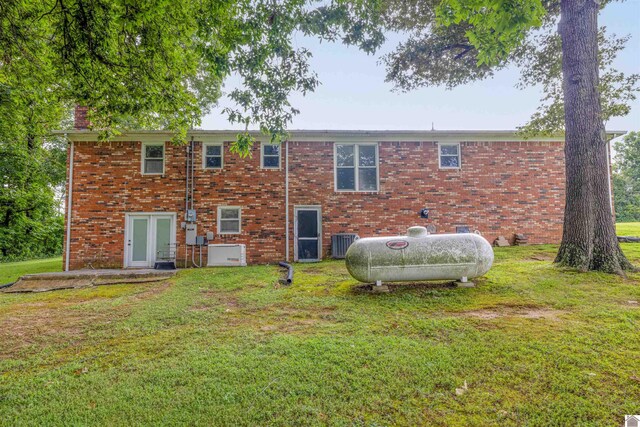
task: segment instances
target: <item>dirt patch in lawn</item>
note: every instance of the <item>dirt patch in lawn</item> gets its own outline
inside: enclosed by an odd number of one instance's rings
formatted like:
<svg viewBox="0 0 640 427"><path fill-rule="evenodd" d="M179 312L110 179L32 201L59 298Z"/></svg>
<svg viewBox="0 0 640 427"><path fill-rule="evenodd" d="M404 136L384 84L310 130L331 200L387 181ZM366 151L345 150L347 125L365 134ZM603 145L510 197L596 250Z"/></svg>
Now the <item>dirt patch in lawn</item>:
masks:
<svg viewBox="0 0 640 427"><path fill-rule="evenodd" d="M160 283L133 285L145 287L138 292L132 294L130 289L124 289L115 284L112 293L109 287L98 289L88 294L77 291L68 291L59 298L50 298L44 301L18 302L6 307L0 315L0 359L15 357L27 350L31 352L50 347L76 346L84 340L88 332L104 325L126 318L140 302L160 295L171 286L170 280ZM123 304L115 306L93 305L97 302L113 298L124 298Z"/></svg>
<svg viewBox="0 0 640 427"><path fill-rule="evenodd" d="M105 323L119 317L120 313L113 310L101 312L91 312L84 310L76 310L63 307L54 309L48 308L37 308L31 307L22 311L13 313L0 319L0 359L11 358L28 349L35 349L53 346L75 346L81 341L89 329L94 328L96 324Z"/></svg>
<svg viewBox="0 0 640 427"><path fill-rule="evenodd" d="M483 309L461 312L456 313L457 315L465 317L470 317L487 320L488 319L492 319L510 317L515 317L531 319L544 319L557 321L561 315L566 313L565 311L552 309L544 307L530 306L496 306Z"/></svg>

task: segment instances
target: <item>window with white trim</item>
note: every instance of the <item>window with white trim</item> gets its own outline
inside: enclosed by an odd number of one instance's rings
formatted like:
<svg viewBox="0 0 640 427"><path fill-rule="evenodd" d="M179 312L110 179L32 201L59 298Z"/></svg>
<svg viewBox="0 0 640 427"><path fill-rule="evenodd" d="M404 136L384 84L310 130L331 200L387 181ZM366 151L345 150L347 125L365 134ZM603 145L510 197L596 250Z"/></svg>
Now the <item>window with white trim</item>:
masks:
<svg viewBox="0 0 640 427"><path fill-rule="evenodd" d="M442 169L457 169L461 167L461 158L460 143L442 143L438 145L439 155L439 167Z"/></svg>
<svg viewBox="0 0 640 427"><path fill-rule="evenodd" d="M164 174L164 165L165 143L143 143L142 148L142 174Z"/></svg>
<svg viewBox="0 0 640 427"><path fill-rule="evenodd" d="M336 191L378 191L378 144L335 144L335 187Z"/></svg>
<svg viewBox="0 0 640 427"><path fill-rule="evenodd" d="M241 207L218 207L218 234L239 234L241 231Z"/></svg>
<svg viewBox="0 0 640 427"><path fill-rule="evenodd" d="M261 167L267 169L280 169L280 144L266 144L262 143L261 146Z"/></svg>
<svg viewBox="0 0 640 427"><path fill-rule="evenodd" d="M223 169L223 143L203 143L203 169Z"/></svg>

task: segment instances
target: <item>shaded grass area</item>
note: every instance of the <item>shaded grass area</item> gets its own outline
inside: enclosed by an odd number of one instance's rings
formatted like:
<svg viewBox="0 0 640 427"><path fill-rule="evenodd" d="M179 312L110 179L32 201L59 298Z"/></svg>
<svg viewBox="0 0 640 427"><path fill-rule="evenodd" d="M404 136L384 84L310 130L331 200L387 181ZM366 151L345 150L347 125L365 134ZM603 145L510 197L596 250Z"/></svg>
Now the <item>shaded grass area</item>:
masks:
<svg viewBox="0 0 640 427"><path fill-rule="evenodd" d="M294 285L285 288L277 283L282 270L272 266L184 270L173 280L154 284L118 285L35 294L0 294L0 420L8 425L398 425L621 425L623 415L637 412L640 395L640 307L640 273L629 274L626 278L596 273L578 273L552 266L556 245L496 248L496 264L473 288L402 288L388 294L357 293L342 261L329 261L316 264L297 264ZM631 261L640 264L640 244L622 244Z"/></svg>
<svg viewBox="0 0 640 427"><path fill-rule="evenodd" d="M54 258L50 258L26 261L6 263L0 263L0 285L14 281L23 275L48 272L62 271L62 257L56 257Z"/></svg>

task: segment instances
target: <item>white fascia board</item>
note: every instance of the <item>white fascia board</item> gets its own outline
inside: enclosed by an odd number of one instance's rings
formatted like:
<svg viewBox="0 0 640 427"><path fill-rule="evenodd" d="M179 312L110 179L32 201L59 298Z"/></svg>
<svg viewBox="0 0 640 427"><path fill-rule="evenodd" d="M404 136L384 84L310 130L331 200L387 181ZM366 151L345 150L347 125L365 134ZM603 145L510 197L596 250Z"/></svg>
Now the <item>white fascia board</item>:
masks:
<svg viewBox="0 0 640 427"><path fill-rule="evenodd" d="M423 130L290 130L288 140L292 142L452 142L491 142L495 141L514 142L524 142L528 141L541 142L564 142L564 135L542 136L525 139L513 130L439 130L435 131ZM112 138L108 141L127 141L160 142L170 141L173 135L170 131L130 131ZM207 142L221 142L234 141L240 132L232 130L192 130L187 133L189 139L192 135L196 141ZM66 131L55 131L54 134L65 134L70 141L98 141L98 133L86 130L68 130ZM613 137L623 135L627 131L608 131L607 134ZM257 131L248 132L259 140L265 137L261 132Z"/></svg>

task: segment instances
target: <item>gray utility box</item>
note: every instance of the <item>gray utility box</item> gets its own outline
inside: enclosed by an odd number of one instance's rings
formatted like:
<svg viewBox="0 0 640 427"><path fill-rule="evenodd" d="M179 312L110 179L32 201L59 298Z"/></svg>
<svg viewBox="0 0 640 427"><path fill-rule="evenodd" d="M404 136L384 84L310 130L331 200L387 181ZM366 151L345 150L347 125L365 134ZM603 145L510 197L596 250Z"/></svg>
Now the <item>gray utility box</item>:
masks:
<svg viewBox="0 0 640 427"><path fill-rule="evenodd" d="M331 236L332 242L332 246L331 250L332 258L337 259L344 259L347 251L350 245L360 238L358 235L353 233L339 233Z"/></svg>

